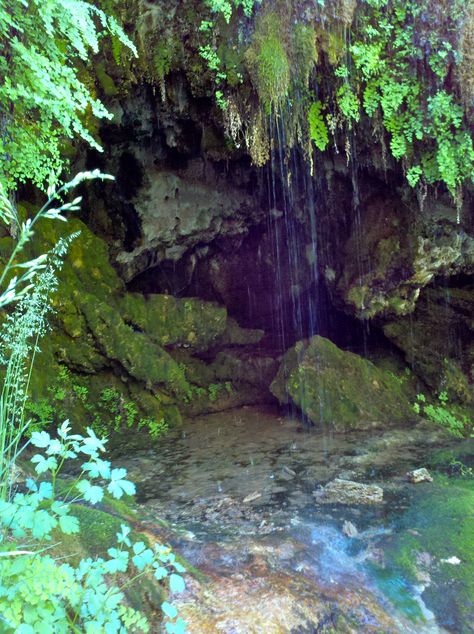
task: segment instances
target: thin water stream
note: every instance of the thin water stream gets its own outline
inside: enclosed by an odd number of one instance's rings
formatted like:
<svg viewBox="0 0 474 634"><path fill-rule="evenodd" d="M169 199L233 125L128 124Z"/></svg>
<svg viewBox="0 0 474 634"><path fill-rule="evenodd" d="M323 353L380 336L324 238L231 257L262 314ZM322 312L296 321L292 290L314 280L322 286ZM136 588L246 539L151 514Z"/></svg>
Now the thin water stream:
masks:
<svg viewBox="0 0 474 634"><path fill-rule="evenodd" d="M440 475L433 483L409 484L405 472L416 467L445 465L446 439L426 424L409 429L383 428L342 433L319 429L306 430L296 419L285 418L271 408L246 407L189 420L181 429L160 440L157 446L120 459L138 485L138 497L148 518L164 518L180 529L174 544L192 564L221 579L219 591L224 592L222 579L237 574L240 585L277 574L270 585L275 589L285 575L287 586L299 582L317 584L312 601L335 594L342 607L357 598L359 625L353 630L335 629L326 631L408 632L433 634L439 632L474 632L474 603L466 601L463 592L453 593L466 562L456 562L460 552L453 546L444 559L426 543L406 549L405 538L418 539L426 523L440 521L440 531L450 530L451 522L461 521L447 507L445 519L428 516L440 512L436 501L446 495L446 477ZM383 487L384 501L375 505L320 503L316 492L335 477ZM222 616L224 632L260 632L258 620L246 626L244 615L236 617ZM228 611L236 594L234 585L222 599ZM373 616L379 608L397 625L383 625L383 619ZM463 481L461 489L451 488L448 492L451 499L469 486ZM267 632L302 631L286 625ZM474 541L474 519L471 511L470 529ZM213 631L200 626L191 631ZM360 617L364 610L373 615ZM451 555L453 563L443 563Z"/></svg>

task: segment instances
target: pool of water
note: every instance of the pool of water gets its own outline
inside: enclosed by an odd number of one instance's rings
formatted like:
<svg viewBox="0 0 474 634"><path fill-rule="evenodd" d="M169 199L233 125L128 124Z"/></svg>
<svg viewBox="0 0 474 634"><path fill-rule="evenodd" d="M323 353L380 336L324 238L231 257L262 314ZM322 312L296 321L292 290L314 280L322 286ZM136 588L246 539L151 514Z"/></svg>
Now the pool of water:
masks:
<svg viewBox="0 0 474 634"><path fill-rule="evenodd" d="M404 617L399 632L474 632L474 609L460 607L459 598L467 588L459 588L459 571L467 562L444 564L441 555L423 552L424 521L435 522L426 509L435 509L439 489L446 493L447 481L411 485L406 480L407 470L432 464L440 450L446 451L452 443L435 428L424 424L410 428L385 428L337 433L329 429L307 429L297 420L283 417L270 408L246 407L192 419L150 448L119 458L137 484L139 501L148 515L163 518L180 528L182 537L176 544L196 566L211 558L214 569L237 570L260 549L274 569L302 572L325 583L367 588L377 593L388 610ZM320 504L314 493L335 477L380 486L384 489L384 503L376 505ZM418 540L411 549L403 542L406 536ZM451 530L451 524L444 522L442 530ZM453 584L459 591L447 592ZM474 520L472 546L474 551Z"/></svg>

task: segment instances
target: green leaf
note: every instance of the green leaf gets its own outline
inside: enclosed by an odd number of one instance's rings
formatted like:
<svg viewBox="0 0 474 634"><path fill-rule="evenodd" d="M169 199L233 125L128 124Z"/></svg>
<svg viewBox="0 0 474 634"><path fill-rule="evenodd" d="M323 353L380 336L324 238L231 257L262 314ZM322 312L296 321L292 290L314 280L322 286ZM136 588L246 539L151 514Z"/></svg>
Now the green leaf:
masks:
<svg viewBox="0 0 474 634"><path fill-rule="evenodd" d="M107 572L111 573L122 572L126 572L128 567L129 555L127 551L121 551L115 548L111 548L107 551L111 559L104 562L104 566Z"/></svg>
<svg viewBox="0 0 474 634"><path fill-rule="evenodd" d="M44 431L39 432L33 432L31 436L31 443L35 446L39 448L44 448L48 447L51 441L50 435Z"/></svg>
<svg viewBox="0 0 474 634"><path fill-rule="evenodd" d="M186 634L187 631L186 626L186 622L182 618L178 618L175 622L167 622L165 626L166 630L169 634Z"/></svg>
<svg viewBox="0 0 474 634"><path fill-rule="evenodd" d="M141 550L133 556L132 560L135 566L141 571L146 567L152 563L154 559L154 554L152 550L148 548L149 549ZM136 543L134 546L134 552L135 550Z"/></svg>
<svg viewBox="0 0 474 634"><path fill-rule="evenodd" d="M92 504L96 504L102 500L104 494L103 489L99 486L95 485L91 485L89 481L84 479L79 482L75 487L83 494L85 501L89 502Z"/></svg>
<svg viewBox="0 0 474 634"><path fill-rule="evenodd" d="M180 593L184 591L185 589L185 583L183 577L177 574L174 573L170 575L170 588L172 592Z"/></svg>
<svg viewBox="0 0 474 634"><path fill-rule="evenodd" d="M39 474L41 474L56 468L58 464L56 459L52 456L46 458L40 454L37 454L32 457L31 462L35 464L36 463L35 471Z"/></svg>
<svg viewBox="0 0 474 634"><path fill-rule="evenodd" d="M173 619L177 617L178 611L176 607L168 602L164 601L161 605L162 610L167 617Z"/></svg>
<svg viewBox="0 0 474 634"><path fill-rule="evenodd" d="M127 474L126 469L121 468L112 469L110 476L111 479L109 484L107 487L107 491L116 498L121 498L124 494L128 495L132 495L136 492L135 486L132 482L127 480L123 479Z"/></svg>
<svg viewBox="0 0 474 634"><path fill-rule="evenodd" d="M167 569L165 567L157 565L154 565L155 571L154 570L154 575L157 580L161 580L167 577L168 573Z"/></svg>
<svg viewBox="0 0 474 634"><path fill-rule="evenodd" d="M124 524L121 524L121 532L116 534L117 536L117 540L119 544L123 543L128 546L129 546L130 548L131 544L129 537L128 537L131 531L130 527Z"/></svg>
<svg viewBox="0 0 474 634"><path fill-rule="evenodd" d="M328 130L322 114L322 103L318 101L312 104L309 110L308 116L308 120L310 132L310 137L314 142L317 148L322 151L325 150L329 142Z"/></svg>
<svg viewBox="0 0 474 634"><path fill-rule="evenodd" d="M66 534L74 534L80 532L80 527L78 518L70 515L64 515L59 517L59 525L62 532Z"/></svg>

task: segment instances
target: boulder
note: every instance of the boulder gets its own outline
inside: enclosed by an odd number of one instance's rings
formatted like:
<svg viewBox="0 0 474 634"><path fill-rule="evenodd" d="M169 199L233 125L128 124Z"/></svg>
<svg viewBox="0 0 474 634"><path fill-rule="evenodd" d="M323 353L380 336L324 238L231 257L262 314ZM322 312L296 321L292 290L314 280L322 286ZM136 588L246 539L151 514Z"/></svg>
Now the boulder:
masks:
<svg viewBox="0 0 474 634"><path fill-rule="evenodd" d="M413 413L402 382L394 373L381 370L371 362L353 353L342 350L328 340L318 335L307 341L300 341L286 353L270 389L281 403L295 403L308 419L314 423L330 423L338 429L353 428L368 428L377 423L401 423L413 419Z"/></svg>

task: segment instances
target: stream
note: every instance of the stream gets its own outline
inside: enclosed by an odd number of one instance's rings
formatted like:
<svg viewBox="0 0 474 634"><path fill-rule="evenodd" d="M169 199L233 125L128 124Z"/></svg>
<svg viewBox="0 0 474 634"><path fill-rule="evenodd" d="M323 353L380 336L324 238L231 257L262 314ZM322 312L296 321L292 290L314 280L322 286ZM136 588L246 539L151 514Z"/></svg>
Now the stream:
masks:
<svg viewBox="0 0 474 634"><path fill-rule="evenodd" d="M409 633L474 632L474 600L472 580L474 536L474 487L469 479L450 472L449 463L455 454L468 463L473 453L472 441L453 442L432 426L424 423L412 428L385 428L337 433L328 429L305 428L296 418L284 417L273 408L245 407L195 418L149 447L119 460L137 484L138 499L150 523L161 517L176 529L169 538L174 548L208 577L205 581L192 583L181 607L191 632L405 632ZM382 504L354 504L322 503L317 491L334 477L383 487ZM407 481L406 471L428 466L435 481L412 484Z"/></svg>

